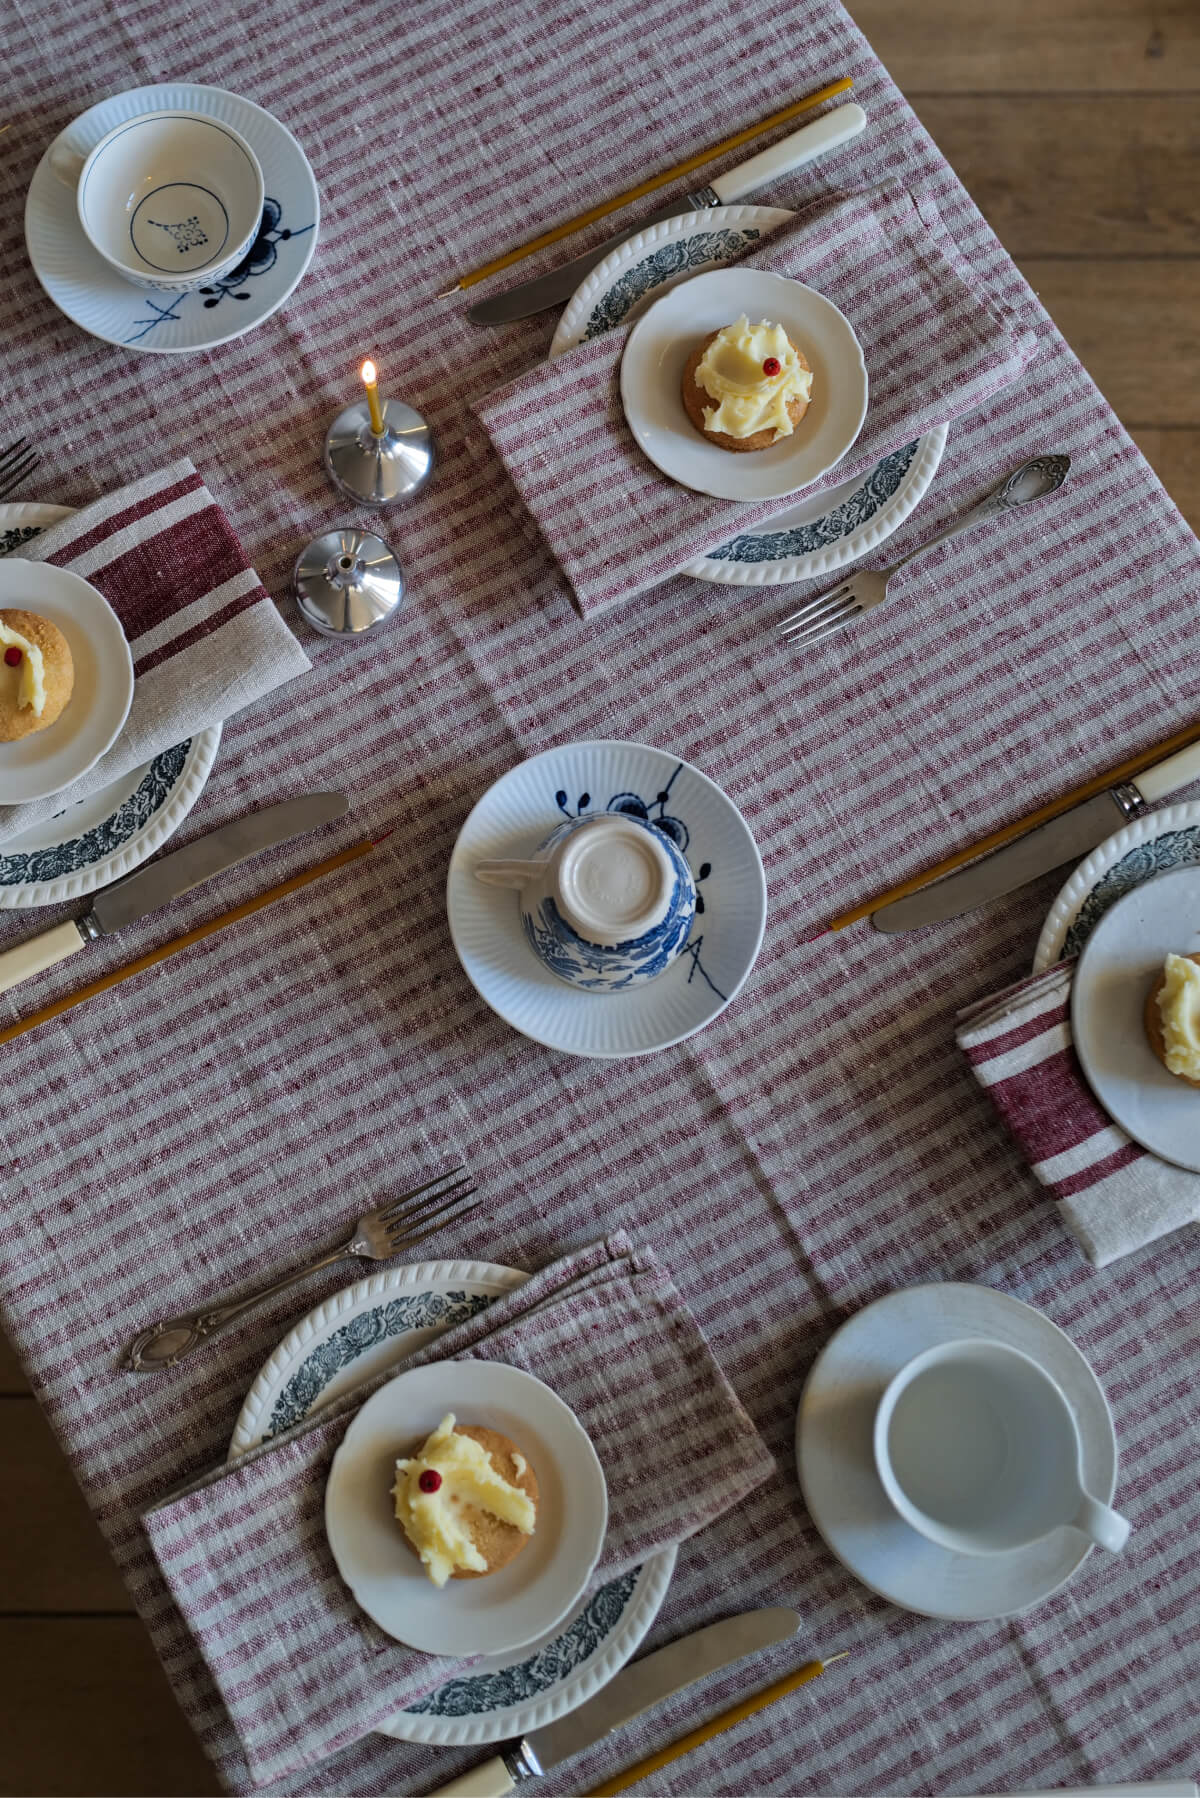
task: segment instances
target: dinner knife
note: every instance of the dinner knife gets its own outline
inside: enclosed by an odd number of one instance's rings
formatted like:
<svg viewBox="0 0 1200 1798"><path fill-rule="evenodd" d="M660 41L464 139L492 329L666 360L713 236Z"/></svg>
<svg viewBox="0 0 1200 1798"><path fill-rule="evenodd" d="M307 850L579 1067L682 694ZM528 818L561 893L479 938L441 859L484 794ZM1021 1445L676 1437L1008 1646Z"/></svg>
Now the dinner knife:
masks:
<svg viewBox="0 0 1200 1798"><path fill-rule="evenodd" d="M852 139L864 129L868 118L860 106L849 102L815 120L691 194L674 198L661 208L548 273L477 302L468 308L468 317L480 324L501 324L527 317L567 300L585 275L615 248L648 226L684 213L734 203L765 184L791 172Z"/></svg>
<svg viewBox="0 0 1200 1798"><path fill-rule="evenodd" d="M70 919L0 953L0 993L69 957L99 937L108 936L205 881L257 853L346 814L350 803L342 793L316 792L289 799L244 816L148 864L99 893L81 919Z"/></svg>
<svg viewBox="0 0 1200 1798"><path fill-rule="evenodd" d="M790 1639L801 1624L798 1612L786 1607L769 1607L745 1612L701 1629L625 1667L594 1696L569 1714L505 1746L498 1755L438 1789L433 1798L504 1798L519 1782L546 1772L588 1748L654 1706L697 1681L758 1650Z"/></svg>
<svg viewBox="0 0 1200 1798"><path fill-rule="evenodd" d="M1200 743L1194 743L1128 780L1099 794L963 868L873 912L872 922L878 930L890 934L911 930L962 915L991 900L1015 890L1042 874L1081 857L1160 799L1200 776Z"/></svg>

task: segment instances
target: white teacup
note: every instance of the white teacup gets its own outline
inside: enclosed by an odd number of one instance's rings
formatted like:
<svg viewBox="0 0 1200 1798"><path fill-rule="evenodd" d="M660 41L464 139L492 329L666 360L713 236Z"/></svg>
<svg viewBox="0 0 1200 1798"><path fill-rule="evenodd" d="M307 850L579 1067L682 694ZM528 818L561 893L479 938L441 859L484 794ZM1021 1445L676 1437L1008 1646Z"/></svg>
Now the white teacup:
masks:
<svg viewBox="0 0 1200 1798"><path fill-rule="evenodd" d="M260 227L264 202L263 173L253 150L237 132L218 120L178 109L144 113L113 128L83 159L60 142L51 147L50 168L62 183L75 189L79 223L94 248L122 277L142 288L168 292L191 291L234 269L250 250Z"/></svg>
<svg viewBox="0 0 1200 1798"><path fill-rule="evenodd" d="M529 861L480 861L473 869L476 878L488 884L518 888L525 933L532 950L550 971L574 986L596 993L631 990L662 973L686 946L696 908L696 889L687 861L673 841L649 821L623 814L584 814L558 824Z"/></svg>
<svg viewBox="0 0 1200 1798"><path fill-rule="evenodd" d="M874 1424L874 1456L879 1477L893 1506L916 1531L948 1550L975 1555L995 1554L1030 1545L1063 1526L1072 1527L1114 1553L1124 1547L1131 1527L1125 1518L1087 1493L1082 1482L1079 1433L1070 1406L1056 1383L1024 1353L992 1340L964 1339L935 1347L909 1361L893 1378L880 1400Z"/></svg>

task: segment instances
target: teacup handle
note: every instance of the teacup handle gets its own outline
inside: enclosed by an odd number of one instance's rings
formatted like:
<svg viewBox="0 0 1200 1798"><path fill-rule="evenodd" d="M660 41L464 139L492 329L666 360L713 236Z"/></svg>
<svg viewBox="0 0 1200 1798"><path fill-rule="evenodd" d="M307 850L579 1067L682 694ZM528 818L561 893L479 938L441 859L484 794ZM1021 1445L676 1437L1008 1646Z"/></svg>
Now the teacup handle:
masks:
<svg viewBox="0 0 1200 1798"><path fill-rule="evenodd" d="M476 878L488 884L519 889L541 878L545 870L545 864L537 861L505 860L493 860L476 863L473 870Z"/></svg>
<svg viewBox="0 0 1200 1798"><path fill-rule="evenodd" d="M1094 1542L1112 1552L1118 1552L1124 1548L1130 1533L1131 1526L1128 1520L1114 1510L1084 1493L1079 1509L1072 1520L1073 1526Z"/></svg>
<svg viewBox="0 0 1200 1798"><path fill-rule="evenodd" d="M74 190L77 186L86 158L69 149L61 139L53 144L50 151L49 164L52 173L65 186Z"/></svg>

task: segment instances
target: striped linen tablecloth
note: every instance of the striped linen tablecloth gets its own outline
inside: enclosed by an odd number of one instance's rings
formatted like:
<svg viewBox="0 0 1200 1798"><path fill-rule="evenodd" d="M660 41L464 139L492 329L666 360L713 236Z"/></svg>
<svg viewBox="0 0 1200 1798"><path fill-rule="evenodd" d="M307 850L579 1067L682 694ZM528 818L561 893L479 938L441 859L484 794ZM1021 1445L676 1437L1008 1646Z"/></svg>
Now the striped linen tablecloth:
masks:
<svg viewBox="0 0 1200 1798"><path fill-rule="evenodd" d="M1198 545L837 0L645 0L607 8L421 0L335 28L318 0L262 0L250 26L223 5L148 9L137 0L47 1L12 15L0 79L9 131L0 165L6 420L40 428L43 498L79 505L161 463L186 455L214 481L250 558L283 608L298 549L335 523L379 524L405 562L408 604L387 631L356 645L305 638L315 671L230 720L213 777L181 835L194 835L288 792L345 785L351 816L228 875L90 952L94 971L111 968L367 832L388 841L323 883L8 1047L0 1301L8 1328L192 1723L231 1787L250 1782L235 1731L155 1563L140 1514L223 1458L247 1387L299 1310L345 1283L338 1271L254 1314L202 1356L151 1379L118 1371L119 1348L139 1325L298 1259L383 1196L462 1160L479 1176L486 1211L420 1250L537 1267L620 1227L666 1265L776 1463L771 1480L684 1546L648 1647L751 1604L796 1604L800 1638L661 1707L543 1783L547 1798L590 1786L816 1652L852 1651L824 1678L646 1783L653 1793L911 1793L1032 1789L1195 1772L1200 1565L1195 1406L1200 1240L1185 1230L1100 1271L1090 1267L993 1113L955 1043L955 1013L1027 972L1053 878L929 932L883 940L866 925L810 941L827 917L1185 724L1198 709ZM886 606L803 655L776 639L776 622L818 587L732 589L675 578L582 621L549 552L513 524L508 477L467 449L469 403L528 372L547 352L553 317L483 331L438 292L459 272L845 72L871 121L864 135L760 196L790 208L890 179L929 190L976 283L1038 338L1025 377L953 427L934 487L887 546L900 556L1034 453L1069 451L1070 482L1029 516L971 533L921 559ZM890 1288L932 1279L977 1280L1038 1305L1075 1338L1105 1383L1121 1440L1120 1507L1134 1522L1125 1554L1087 1560L1068 1587L1023 1617L957 1627L889 1608L832 1559L809 1522L793 1469L794 1411L811 1361L842 1319ZM456 963L443 910L447 859L460 824L490 781L548 744L607 736L658 743L701 767L741 805L763 854L771 904L763 950L745 990L715 1024L667 1053L623 1063L569 1059L520 1038L484 1007ZM86 338L45 300L20 249L23 195L47 140L99 94L184 72L250 96L296 130L325 198L321 241L304 284L259 330L202 355L143 355ZM358 515L327 486L318 456L325 422L354 396L362 355L433 423L441 458L433 484L404 511ZM363 1794L430 1791L479 1754L370 1737L274 1790ZM78 981L71 963L41 978L44 1000ZM619 563L620 528L597 521Z"/></svg>

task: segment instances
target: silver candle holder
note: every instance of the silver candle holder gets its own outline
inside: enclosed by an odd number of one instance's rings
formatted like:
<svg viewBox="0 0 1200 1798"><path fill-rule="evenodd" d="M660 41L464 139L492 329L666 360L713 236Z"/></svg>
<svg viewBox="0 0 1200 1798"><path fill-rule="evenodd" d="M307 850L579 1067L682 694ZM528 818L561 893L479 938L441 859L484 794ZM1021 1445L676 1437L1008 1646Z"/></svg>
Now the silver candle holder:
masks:
<svg viewBox="0 0 1200 1798"><path fill-rule="evenodd" d="M400 400L388 399L382 403L383 432L373 431L369 407L363 400L338 413L325 436L323 462L333 486L356 503L378 509L415 496L427 483L434 469L435 455L432 431L420 413Z"/></svg>
<svg viewBox="0 0 1200 1798"><path fill-rule="evenodd" d="M299 608L307 623L326 636L360 636L391 619L403 601L405 586L402 570L389 545L376 535L344 526L324 534L306 545L295 564L294 585Z"/></svg>

